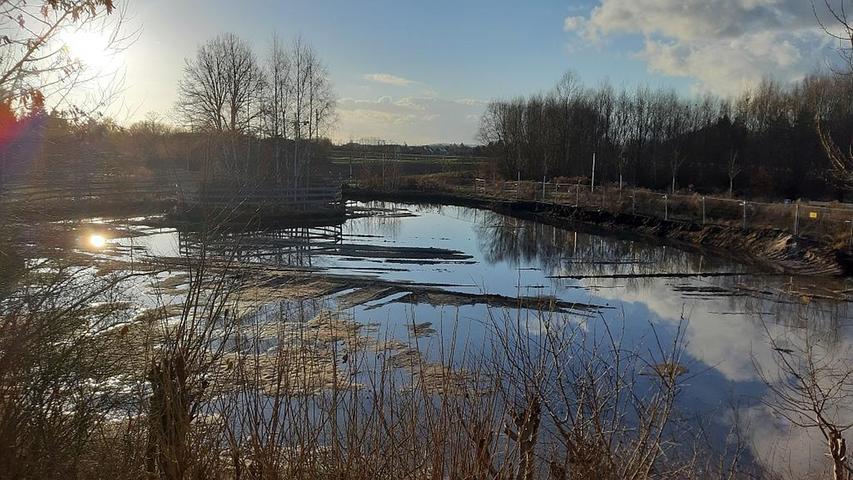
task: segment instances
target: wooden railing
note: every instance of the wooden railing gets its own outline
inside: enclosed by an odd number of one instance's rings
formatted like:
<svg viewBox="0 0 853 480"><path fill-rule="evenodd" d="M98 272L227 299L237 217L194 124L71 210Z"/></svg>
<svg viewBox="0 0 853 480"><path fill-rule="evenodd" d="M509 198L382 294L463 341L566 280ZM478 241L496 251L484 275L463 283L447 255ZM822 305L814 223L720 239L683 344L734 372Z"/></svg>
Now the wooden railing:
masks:
<svg viewBox="0 0 853 480"><path fill-rule="evenodd" d="M140 197L164 199L177 199L180 191L179 181L174 175L132 176L93 175L81 177L68 176L63 178L28 178L24 177L8 179L0 187L0 200L8 202L43 202L97 200L111 201L116 200L125 200L131 197Z"/></svg>
<svg viewBox="0 0 853 480"><path fill-rule="evenodd" d="M302 187L289 187L279 188L262 186L258 187L201 186L198 190L184 193L185 202L190 206L219 207L239 207L254 208L259 207L306 211L340 207L342 203L341 186L340 183L332 185L317 185Z"/></svg>
<svg viewBox="0 0 853 480"><path fill-rule="evenodd" d="M125 201L156 200L175 201L190 207L268 208L278 210L311 211L342 207L341 182L336 179L314 179L311 185L302 187L274 186L262 184L240 186L221 181L207 184L200 182L184 171L177 174L138 175L121 175L101 174L45 178L21 177L5 181L0 187L0 201L12 204L37 206L48 202L59 203L71 203L85 201L121 202Z"/></svg>

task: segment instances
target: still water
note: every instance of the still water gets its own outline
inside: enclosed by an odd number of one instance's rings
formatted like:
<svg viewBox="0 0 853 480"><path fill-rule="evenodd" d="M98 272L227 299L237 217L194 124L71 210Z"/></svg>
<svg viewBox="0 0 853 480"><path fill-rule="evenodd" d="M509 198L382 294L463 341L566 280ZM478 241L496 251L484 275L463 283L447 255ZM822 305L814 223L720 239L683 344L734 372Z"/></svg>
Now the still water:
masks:
<svg viewBox="0 0 853 480"><path fill-rule="evenodd" d="M765 405L771 395L757 371L775 369L769 337L792 344L807 336L819 339L835 356L848 356L853 339L846 281L799 278L776 274L708 252L685 250L640 239L600 236L463 207L371 203L350 205L354 215L341 226L319 229L296 229L241 237L240 260L297 269L341 284L328 295L362 324L379 324L388 335L404 339L411 324L430 324L420 346L435 353L452 345L477 346L488 344L489 322L496 310L520 312L535 298L546 298L549 305L562 305L567 317L592 318L616 327L624 343L642 351L651 341L667 343L683 328L686 354L680 361L688 371L679 401L679 416L699 425L717 448L724 449L737 425L751 450L767 462L783 462L793 473L813 462L824 463L823 446L816 435L775 417ZM115 247L142 257L173 257L187 252L186 240L172 228L148 228L140 236L110 240ZM850 411L841 411L841 418L850 418Z"/></svg>

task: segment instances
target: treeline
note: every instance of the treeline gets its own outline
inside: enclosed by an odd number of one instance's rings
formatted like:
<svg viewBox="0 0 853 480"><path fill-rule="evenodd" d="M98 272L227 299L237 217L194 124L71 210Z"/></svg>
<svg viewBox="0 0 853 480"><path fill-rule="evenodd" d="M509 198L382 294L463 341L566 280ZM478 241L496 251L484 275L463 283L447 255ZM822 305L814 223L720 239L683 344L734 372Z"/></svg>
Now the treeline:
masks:
<svg viewBox="0 0 853 480"><path fill-rule="evenodd" d="M186 60L183 78L177 86L179 99L175 107L176 127L155 114L126 127L106 117L72 108L65 111L45 111L40 101L25 110L12 108L10 102L0 103L0 127L4 136L0 145L0 183L24 176L35 176L45 180L53 176L63 180L94 175L127 174L161 174L183 169L202 173L206 181L217 178L241 184L278 183L295 186L309 183L312 177L327 174L328 154L331 144L327 136L335 120L335 98L326 68L313 47L300 37L287 44L274 35L266 52L259 56L250 44L231 33L216 37L199 47L195 55Z"/></svg>
<svg viewBox="0 0 853 480"><path fill-rule="evenodd" d="M243 165L251 165L253 173L261 172L254 180L258 183L271 182L272 163L278 149L282 159L290 160L301 150L311 155L311 162L304 167L303 176L328 176L331 165L328 159L332 144L325 138L302 140L297 147L295 139L274 139L250 135L220 136L207 132L191 131L169 125L154 115L125 127L108 118L77 118L62 112L41 112L17 116L0 104L0 130L3 136L0 148L0 190L4 184L26 182L80 182L97 177L172 177L183 172L202 173L209 163L216 163L228 154L237 153Z"/></svg>
<svg viewBox="0 0 853 480"><path fill-rule="evenodd" d="M853 128L853 77L814 75L787 87L770 80L732 100L706 95L696 98L684 98L671 89L652 89L647 87L618 91L606 83L596 88L584 88L570 72L565 75L551 92L505 101L492 101L482 117L479 136L500 172L507 178L541 179L561 176L568 177L591 177L593 153L596 157L596 181L616 182L662 190L691 190L779 198L839 198L844 193L832 183L831 167L817 131L817 120L839 145L850 145Z"/></svg>

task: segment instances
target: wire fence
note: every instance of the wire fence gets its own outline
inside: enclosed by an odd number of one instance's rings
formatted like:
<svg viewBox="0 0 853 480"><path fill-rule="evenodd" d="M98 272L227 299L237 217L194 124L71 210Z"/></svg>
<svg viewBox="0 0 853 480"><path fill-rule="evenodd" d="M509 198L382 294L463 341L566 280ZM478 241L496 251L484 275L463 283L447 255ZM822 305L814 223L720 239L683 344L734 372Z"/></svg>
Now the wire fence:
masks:
<svg viewBox="0 0 853 480"><path fill-rule="evenodd" d="M534 200L589 209L599 209L615 213L630 214L709 225L736 226L746 229L770 228L786 231L795 235L812 238L831 243L853 246L853 205L837 203L803 202L768 203L696 194L669 194L614 185L592 186L578 182L573 183L514 181L503 181L491 182L477 178L472 186L478 195L507 199Z"/></svg>

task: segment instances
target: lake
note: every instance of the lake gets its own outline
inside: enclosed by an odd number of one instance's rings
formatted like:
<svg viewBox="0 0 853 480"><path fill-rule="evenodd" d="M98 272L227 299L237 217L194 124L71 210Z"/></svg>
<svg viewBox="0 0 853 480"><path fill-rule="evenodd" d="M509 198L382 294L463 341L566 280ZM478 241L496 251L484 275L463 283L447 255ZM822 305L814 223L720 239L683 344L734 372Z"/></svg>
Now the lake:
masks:
<svg viewBox="0 0 853 480"><path fill-rule="evenodd" d="M324 308L345 311L356 323L372 326L375 336L416 343L426 356L463 365L465 357L490 351L494 330L507 320L525 323L526 335L536 336L542 327L541 310L556 312L566 321L582 323L596 335L617 331L620 346L636 351L652 351L682 338L684 353L678 360L684 371L677 405L679 420L698 426L713 447L724 452L737 434L763 462L784 462L793 473L824 462L823 446L817 432L795 427L772 413L765 403L774 400L760 373L776 371L776 356L769 339L794 348L806 340L818 342L829 354L848 359L851 346L850 285L846 280L800 278L780 274L725 258L722 254L660 244L645 239L597 235L464 207L372 202L350 204L351 218L339 226L222 235L205 247L212 252L237 243L235 258L242 263L261 266L286 278L271 290L268 282L256 284L268 295L248 295L240 311L290 309L306 322ZM195 234L139 218L90 223L75 230L84 236L100 230L113 232L104 249L90 248L90 255L136 262L195 255L199 241ZM158 295L162 303L181 296L180 288ZM151 292L139 284L139 302L151 304ZM838 413L841 418L852 418L848 408Z"/></svg>

